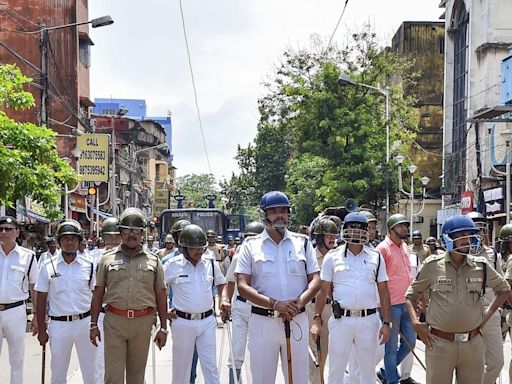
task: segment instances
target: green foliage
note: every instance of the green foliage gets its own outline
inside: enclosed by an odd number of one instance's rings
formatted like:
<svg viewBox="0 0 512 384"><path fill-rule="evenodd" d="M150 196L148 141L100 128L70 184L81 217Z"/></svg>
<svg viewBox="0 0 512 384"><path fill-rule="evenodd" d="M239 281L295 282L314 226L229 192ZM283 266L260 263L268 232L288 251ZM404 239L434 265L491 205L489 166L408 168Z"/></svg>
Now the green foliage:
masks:
<svg viewBox="0 0 512 384"><path fill-rule="evenodd" d="M217 192L215 177L211 174L190 174L176 178L176 188L182 194L186 196L186 198L183 202L183 206L186 207L191 206L201 208L206 208L209 202L205 199L205 195L216 192L218 200L219 196ZM217 199L215 203L217 207L221 204Z"/></svg>
<svg viewBox="0 0 512 384"><path fill-rule="evenodd" d="M393 164L386 165L386 131L384 90L388 85L390 98L390 146L397 151L414 136L417 125L413 107L415 101L412 97L404 98L401 83L413 85L417 74L412 71L412 61L397 57L393 52L378 48L376 36L367 29L352 35L349 42L341 48L333 45L326 50L320 40L313 38L310 50L286 50L273 78L265 84L268 92L259 101L260 120L253 150L255 165L253 190L260 195L271 189L286 190L294 206L296 218L302 223L308 223L319 211L328 206L341 206L347 198L351 197L368 206L380 207L384 204L386 182L394 182L396 177L386 169L395 169ZM342 74L348 76L356 82L381 89L376 91L365 87L341 84L338 80ZM390 191L396 190L396 186L390 185Z"/></svg>
<svg viewBox="0 0 512 384"><path fill-rule="evenodd" d="M0 204L13 207L15 200L29 196L43 207L48 218L55 219L61 215L59 208L61 195L65 184L73 185L78 181L78 177L70 165L60 158L56 150L56 143L55 132L43 126L39 126L29 123L16 122L7 115L4 108L25 109L34 106L34 100L31 94L23 90L24 85L32 80L24 76L15 65L0 65L0 175Z"/></svg>

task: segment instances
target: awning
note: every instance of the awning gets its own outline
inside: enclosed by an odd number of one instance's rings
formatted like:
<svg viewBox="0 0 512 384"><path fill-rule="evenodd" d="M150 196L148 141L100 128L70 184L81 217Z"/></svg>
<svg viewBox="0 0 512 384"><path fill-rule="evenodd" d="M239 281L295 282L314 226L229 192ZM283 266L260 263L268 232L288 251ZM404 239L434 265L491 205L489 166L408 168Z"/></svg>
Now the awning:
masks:
<svg viewBox="0 0 512 384"><path fill-rule="evenodd" d="M105 219L113 216L112 215L112 214L105 212L101 211L97 211L94 207L93 210L92 209L94 215L98 215L103 218Z"/></svg>

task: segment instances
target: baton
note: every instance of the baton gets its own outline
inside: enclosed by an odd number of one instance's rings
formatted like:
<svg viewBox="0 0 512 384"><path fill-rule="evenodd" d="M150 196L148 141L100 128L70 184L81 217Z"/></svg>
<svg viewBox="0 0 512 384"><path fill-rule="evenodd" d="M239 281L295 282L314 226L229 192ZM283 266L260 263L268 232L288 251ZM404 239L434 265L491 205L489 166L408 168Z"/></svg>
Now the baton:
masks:
<svg viewBox="0 0 512 384"><path fill-rule="evenodd" d="M233 348L232 341L230 325L229 321L226 321L226 326L228 339L229 347L230 347L229 351L229 355L231 362L232 368L231 366L233 376L236 384L239 384L239 380L236 369L235 365L235 361L233 352Z"/></svg>
<svg viewBox="0 0 512 384"><path fill-rule="evenodd" d="M156 352L155 344L153 341L152 346L152 370L153 384L156 384L156 366L155 362ZM157 333L158 333L156 330L156 325L153 329L153 334L152 338L154 339L155 338Z"/></svg>
<svg viewBox="0 0 512 384"><path fill-rule="evenodd" d="M416 354L410 343L404 336L401 330L399 328L398 331L401 337L404 341L409 349L420 364L426 372L426 368L424 364Z"/></svg>
<svg viewBox="0 0 512 384"><path fill-rule="evenodd" d="M320 367L318 361L314 355L314 353L310 346L308 346L308 349L309 355L316 368Z"/></svg>
<svg viewBox="0 0 512 384"><path fill-rule="evenodd" d="M41 384L45 384L45 369L46 351L46 345L45 343L42 347L42 363L41 380Z"/></svg>
<svg viewBox="0 0 512 384"><path fill-rule="evenodd" d="M317 349L319 361L320 361L320 380L321 384L324 384L324 362L322 356L321 344L321 340L320 336L318 336L316 342Z"/></svg>
<svg viewBox="0 0 512 384"><path fill-rule="evenodd" d="M225 325L227 324L223 323L222 327L222 331L221 342L220 351L218 359L218 372L219 376L220 376L222 360L223 350L224 346L225 332L226 328Z"/></svg>
<svg viewBox="0 0 512 384"><path fill-rule="evenodd" d="M290 324L289 320L285 320L284 323L286 341L287 353L288 376L288 384L293 384L292 363L291 347L290 334L291 336Z"/></svg>

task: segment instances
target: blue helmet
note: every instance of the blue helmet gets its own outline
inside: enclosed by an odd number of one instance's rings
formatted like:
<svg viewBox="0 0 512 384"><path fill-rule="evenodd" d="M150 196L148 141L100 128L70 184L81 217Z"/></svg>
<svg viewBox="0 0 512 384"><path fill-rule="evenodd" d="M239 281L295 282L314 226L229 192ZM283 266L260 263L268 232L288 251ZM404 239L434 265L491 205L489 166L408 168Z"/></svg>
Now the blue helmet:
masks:
<svg viewBox="0 0 512 384"><path fill-rule="evenodd" d="M368 243L369 239L368 224L366 216L360 212L351 212L346 215L343 223L342 238L346 243L357 244L364 244Z"/></svg>
<svg viewBox="0 0 512 384"><path fill-rule="evenodd" d="M263 195L261 199L260 207L263 211L270 208L279 207L285 207L290 208L290 203L288 198L283 192L277 191L270 191Z"/></svg>
<svg viewBox="0 0 512 384"><path fill-rule="evenodd" d="M461 215L457 214L448 218L443 224L441 228L441 233L444 235L451 235L459 232L468 231L474 234L478 233L478 229L471 218L465 215Z"/></svg>
<svg viewBox="0 0 512 384"><path fill-rule="evenodd" d="M481 244L479 236L475 236L479 231L472 219L465 215L456 214L447 219L443 224L441 228L441 238L443 242L445 247L448 252L457 251L457 250L454 246L452 234L453 235L460 232L471 232L471 253L477 253L480 249Z"/></svg>

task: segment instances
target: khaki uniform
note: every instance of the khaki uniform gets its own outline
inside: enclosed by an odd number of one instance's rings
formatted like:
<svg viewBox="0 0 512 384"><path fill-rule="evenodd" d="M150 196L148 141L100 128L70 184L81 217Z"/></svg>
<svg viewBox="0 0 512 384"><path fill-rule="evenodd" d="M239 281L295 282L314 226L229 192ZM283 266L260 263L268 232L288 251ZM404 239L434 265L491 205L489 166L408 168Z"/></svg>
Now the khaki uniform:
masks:
<svg viewBox="0 0 512 384"><path fill-rule="evenodd" d="M165 289L165 285L162 265L156 256L151 254L144 250L134 256L128 256L123 252L121 247L117 247L103 256L99 261L96 278L96 286L105 287L104 303L120 310L141 310L149 308L156 308L156 302L155 289ZM117 315L107 310L104 322L105 356L105 383L116 384L123 384L126 375L126 384L143 384L146 364L150 341L151 329L155 321L155 314L131 318Z"/></svg>
<svg viewBox="0 0 512 384"><path fill-rule="evenodd" d="M219 245L215 244L212 246L208 246L207 248L211 251L212 251L215 257L215 260L218 262L222 262L225 256L224 251L222 246L217 246Z"/></svg>
<svg viewBox="0 0 512 384"><path fill-rule="evenodd" d="M331 298L329 298L329 304L325 304L322 314L322 327L321 348L323 365L324 367L327 358L329 333L328 328L328 321L331 316L332 312ZM309 360L309 384L320 384L320 368L315 366L311 358ZM315 312L315 302L312 301L305 306L308 318L310 329L313 323L313 319ZM309 347L313 353L318 363L320 364L318 356L316 340L315 341L312 337L309 333ZM320 252L318 248L315 248L315 252L320 269L325 255Z"/></svg>
<svg viewBox="0 0 512 384"><path fill-rule="evenodd" d="M415 253L418 256L419 264L423 263L426 258L432 254L432 253L429 246L424 244L416 245L412 244L408 247L411 253Z"/></svg>
<svg viewBox="0 0 512 384"><path fill-rule="evenodd" d="M170 253L175 251L177 249L175 248L174 248L170 250L166 248L161 248L156 254L159 258L161 260Z"/></svg>
<svg viewBox="0 0 512 384"><path fill-rule="evenodd" d="M467 333L476 329L482 322L484 315L484 304L481 297L484 283L484 267L487 271L486 286L493 289L495 293L510 291L510 287L503 277L497 273L493 267L487 264L486 258L480 257L467 256L458 270L452 262L448 252L443 255L433 255L426 259L420 268L417 276L405 294L408 299L417 301L425 293L429 293L429 300L426 315L426 320L430 328L448 333ZM457 381L466 384L479 384L483 383L485 347L482 336L478 334L467 341L449 341L437 336L433 336L435 342L432 350L426 349L427 384L451 383L454 369L457 373Z"/></svg>

